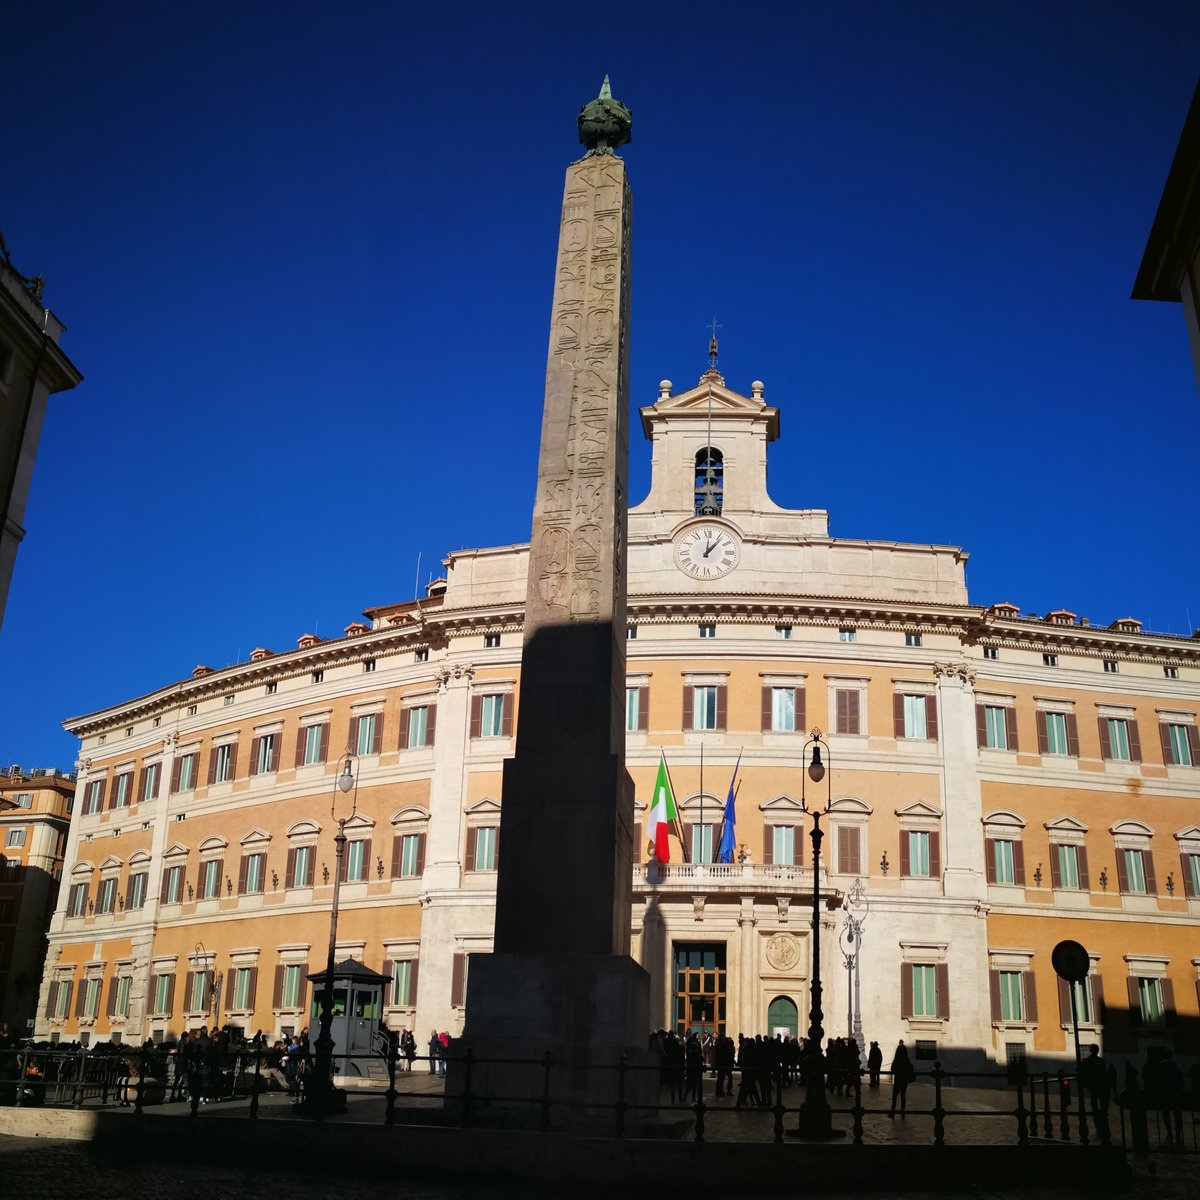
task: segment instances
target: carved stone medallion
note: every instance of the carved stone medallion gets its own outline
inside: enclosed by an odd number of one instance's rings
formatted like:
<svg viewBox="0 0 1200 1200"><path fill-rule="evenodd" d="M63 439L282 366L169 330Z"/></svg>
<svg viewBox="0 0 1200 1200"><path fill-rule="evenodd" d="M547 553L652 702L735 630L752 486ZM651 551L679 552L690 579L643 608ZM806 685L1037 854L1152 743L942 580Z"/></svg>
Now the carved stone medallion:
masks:
<svg viewBox="0 0 1200 1200"><path fill-rule="evenodd" d="M772 968L779 971L790 971L799 963L800 951L797 939L789 933L779 933L770 938L767 943L766 952L767 961Z"/></svg>

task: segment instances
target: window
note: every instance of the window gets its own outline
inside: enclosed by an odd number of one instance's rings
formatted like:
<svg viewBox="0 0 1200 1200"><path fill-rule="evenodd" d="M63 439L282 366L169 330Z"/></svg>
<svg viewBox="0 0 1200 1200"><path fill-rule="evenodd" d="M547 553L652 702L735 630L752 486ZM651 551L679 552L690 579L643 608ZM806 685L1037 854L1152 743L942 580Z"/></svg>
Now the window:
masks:
<svg viewBox="0 0 1200 1200"><path fill-rule="evenodd" d="M839 641L846 643L856 642L856 630L849 628L841 628L839 631Z"/></svg>
<svg viewBox="0 0 1200 1200"><path fill-rule="evenodd" d="M692 701L691 728L698 731L720 729L719 721L718 704L719 695L724 689L716 685L697 685L688 690Z"/></svg>
<svg viewBox="0 0 1200 1200"><path fill-rule="evenodd" d="M1122 894L1133 895L1156 894L1156 884L1151 856L1147 850L1139 849L1117 848L1117 861L1119 888Z"/></svg>
<svg viewBox="0 0 1200 1200"><path fill-rule="evenodd" d="M1057 844L1051 846L1052 886L1057 889L1078 890L1089 890L1086 851L1085 847L1072 844Z"/></svg>
<svg viewBox="0 0 1200 1200"><path fill-rule="evenodd" d="M232 1005L233 1011L246 1012L252 1011L254 1007L254 988L256 969L252 967L239 967L234 970Z"/></svg>
<svg viewBox="0 0 1200 1200"><path fill-rule="evenodd" d="M764 831L764 863L769 864L791 866L799 865L796 859L796 827L792 825L766 825Z"/></svg>
<svg viewBox="0 0 1200 1200"><path fill-rule="evenodd" d="M862 872L862 831L858 825L839 824L836 828L837 873L859 876Z"/></svg>
<svg viewBox="0 0 1200 1200"><path fill-rule="evenodd" d="M997 971L1000 998L999 1013L1000 1020L1008 1022L1018 1022L1025 1020L1024 1003L1023 973L1019 971L1005 971Z"/></svg>
<svg viewBox="0 0 1200 1200"><path fill-rule="evenodd" d="M625 729L631 732L644 731L648 730L648 685L626 687L625 720Z"/></svg>
<svg viewBox="0 0 1200 1200"><path fill-rule="evenodd" d="M835 712L834 729L837 734L857 735L861 733L861 691L857 688L836 688L834 693L835 703Z"/></svg>
<svg viewBox="0 0 1200 1200"><path fill-rule="evenodd" d="M775 638L782 640L790 640L792 637L792 625L775 625Z"/></svg>
<svg viewBox="0 0 1200 1200"><path fill-rule="evenodd" d="M901 877L927 878L940 876L940 851L939 836L936 831L912 830L902 830L900 836L901 860Z"/></svg>
<svg viewBox="0 0 1200 1200"><path fill-rule="evenodd" d="M985 748L1003 750L1017 750L1015 711L1010 705L977 705L977 721L981 721L979 745Z"/></svg>
<svg viewBox="0 0 1200 1200"><path fill-rule="evenodd" d="M1085 979L1069 983L1058 979L1059 1009L1060 1023L1070 1026L1072 1019L1072 1010L1071 1003L1073 994L1075 1005L1075 1015L1080 1024L1090 1024L1097 1021L1093 1001L1091 985L1093 977L1089 975Z"/></svg>
<svg viewBox="0 0 1200 1200"><path fill-rule="evenodd" d="M354 751L359 757L378 754L381 746L382 723L380 714L372 713L357 716L353 721L353 739Z"/></svg>
<svg viewBox="0 0 1200 1200"><path fill-rule="evenodd" d="M126 906L128 910L135 911L144 908L148 884L148 873L140 872L130 876L128 884Z"/></svg>
<svg viewBox="0 0 1200 1200"><path fill-rule="evenodd" d="M253 770L255 774L266 774L277 771L279 736L276 732L259 735L255 740L256 750L253 756Z"/></svg>
<svg viewBox="0 0 1200 1200"><path fill-rule="evenodd" d="M164 903L180 903L182 899L184 867L181 863L167 868L164 872L162 898Z"/></svg>
<svg viewBox="0 0 1200 1200"><path fill-rule="evenodd" d="M187 1002L187 1010L193 1012L206 1012L208 1007L210 984L210 973L206 970L199 970L189 973L189 982Z"/></svg>
<svg viewBox="0 0 1200 1200"><path fill-rule="evenodd" d="M114 979L115 989L112 1005L112 1015L121 1018L125 1018L129 1015L130 999L132 984L132 977L127 974Z"/></svg>
<svg viewBox="0 0 1200 1200"><path fill-rule="evenodd" d="M376 660L373 658L364 660L363 665L363 673L373 673L376 669Z"/></svg>
<svg viewBox="0 0 1200 1200"><path fill-rule="evenodd" d="M435 735L436 705L420 705L404 710L401 720L401 749L426 747L434 745Z"/></svg>
<svg viewBox="0 0 1200 1200"><path fill-rule="evenodd" d="M211 783L218 784L232 780L235 761L235 743L227 743L215 747L212 752Z"/></svg>
<svg viewBox="0 0 1200 1200"><path fill-rule="evenodd" d="M282 968L281 1007L287 1009L297 1009L301 1007L302 970L301 965L285 964Z"/></svg>
<svg viewBox="0 0 1200 1200"><path fill-rule="evenodd" d="M278 690L278 683L275 681L271 681L265 684L265 695L275 695Z"/></svg>
<svg viewBox="0 0 1200 1200"><path fill-rule="evenodd" d="M791 687L771 687L771 730L777 732L796 732L796 689Z"/></svg>
<svg viewBox="0 0 1200 1200"><path fill-rule="evenodd" d="M700 638L705 639L711 639L716 637L716 628L715 624L709 623L701 623L698 627L698 633Z"/></svg>
<svg viewBox="0 0 1200 1200"><path fill-rule="evenodd" d="M128 807L131 802L131 798L133 774L131 770L115 777L111 806L114 810Z"/></svg>
<svg viewBox="0 0 1200 1200"><path fill-rule="evenodd" d="M1039 754L1078 757L1079 747L1076 719L1074 713L1046 711L1039 710L1036 715L1039 746Z"/></svg>
<svg viewBox="0 0 1200 1200"><path fill-rule="evenodd" d="M998 647L991 645L983 645L983 657L987 660L998 660Z"/></svg>
<svg viewBox="0 0 1200 1200"><path fill-rule="evenodd" d="M1119 669L1118 662L1115 660L1103 660L1103 669L1105 673L1117 673Z"/></svg>
<svg viewBox="0 0 1200 1200"><path fill-rule="evenodd" d="M628 625L626 633L627 636L627 640L636 640L638 633L637 625Z"/></svg>
<svg viewBox="0 0 1200 1200"><path fill-rule="evenodd" d="M103 778L91 782L88 786L84 811L86 815L92 815L100 811L103 800L106 782Z"/></svg>
<svg viewBox="0 0 1200 1200"><path fill-rule="evenodd" d="M1137 1006L1143 1026L1155 1027L1164 1025L1166 1012L1160 978L1142 978L1136 979L1137 995Z"/></svg>
<svg viewBox="0 0 1200 1200"><path fill-rule="evenodd" d="M911 647L922 647L922 634L918 632L906 632L905 637L905 645Z"/></svg>
<svg viewBox="0 0 1200 1200"><path fill-rule="evenodd" d="M393 964L393 977L390 1001L392 1006L409 1007L415 1004L417 972L417 962L413 960L396 960Z"/></svg>
<svg viewBox="0 0 1200 1200"><path fill-rule="evenodd" d="M924 694L913 695L897 693L894 698L894 733L897 738L923 740L937 740L937 719L936 696Z"/></svg>
<svg viewBox="0 0 1200 1200"><path fill-rule="evenodd" d="M298 742L297 767L325 763L328 745L329 725L324 723L301 726Z"/></svg>
<svg viewBox="0 0 1200 1200"><path fill-rule="evenodd" d="M1043 653L1043 665L1049 667L1057 667L1058 663L1058 658L1056 654L1050 653Z"/></svg>
<svg viewBox="0 0 1200 1200"><path fill-rule="evenodd" d="M343 880L347 882L361 882L368 879L370 844L369 840L359 839L348 842L345 851Z"/></svg>
<svg viewBox="0 0 1200 1200"><path fill-rule="evenodd" d="M15 803L17 808L22 809L31 809L33 797L32 793L17 793L14 798Z"/></svg>
<svg viewBox="0 0 1200 1200"><path fill-rule="evenodd" d="M200 899L208 899L219 898L221 877L222 859L212 859L202 863L200 871Z"/></svg>
<svg viewBox="0 0 1200 1200"><path fill-rule="evenodd" d="M162 764L155 762L146 764L143 768L139 798L139 802L146 802L157 798L159 787L159 778Z"/></svg>
<svg viewBox="0 0 1200 1200"><path fill-rule="evenodd" d="M467 830L467 852L466 871L496 871L498 840L498 826L472 826Z"/></svg>
<svg viewBox="0 0 1200 1200"><path fill-rule="evenodd" d="M420 876L423 870L424 846L424 834L420 833L397 834L394 847L393 877L412 878Z"/></svg>
<svg viewBox="0 0 1200 1200"><path fill-rule="evenodd" d="M713 863L714 835L714 825L707 823L690 823L688 828L690 852L690 861L694 863Z"/></svg>
<svg viewBox="0 0 1200 1200"><path fill-rule="evenodd" d="M476 736L487 737L506 736L506 696L501 693L480 696L480 721L479 730Z"/></svg>
<svg viewBox="0 0 1200 1200"><path fill-rule="evenodd" d="M911 1003L908 1013L914 1018L938 1019L939 1015L937 980L937 966L932 964L911 964L909 968L911 984Z"/></svg>
<svg viewBox="0 0 1200 1200"><path fill-rule="evenodd" d="M1191 898L1200 897L1200 853L1186 853L1181 855L1181 865L1185 891L1185 895Z"/></svg>
<svg viewBox="0 0 1200 1200"><path fill-rule="evenodd" d="M57 980L51 985L51 994L48 1005L49 1015L56 1020L65 1020L69 1012L71 994L74 983L69 979Z"/></svg>
<svg viewBox="0 0 1200 1200"><path fill-rule="evenodd" d="M498 633L489 633L484 635L484 644L485 648L496 648L500 646L501 642L501 635Z"/></svg>
<svg viewBox="0 0 1200 1200"><path fill-rule="evenodd" d="M1159 727L1164 761L1165 765L1188 766L1196 766L1200 758L1200 739L1194 724L1162 722Z"/></svg>
<svg viewBox="0 0 1200 1200"><path fill-rule="evenodd" d="M429 650L426 646L418 649L414 653L414 662L419 663L427 662L429 658Z"/></svg>
<svg viewBox="0 0 1200 1200"><path fill-rule="evenodd" d="M1012 885L1017 882L1014 858L1014 849L1020 845L1006 839L990 839L990 863L991 869L989 882L1004 885Z"/></svg>
<svg viewBox="0 0 1200 1200"><path fill-rule="evenodd" d="M304 888L312 886L313 863L313 846L297 846L289 849L285 886L289 888Z"/></svg>
<svg viewBox="0 0 1200 1200"><path fill-rule="evenodd" d="M84 916L87 909L89 886L85 881L71 885L68 902L68 916L77 918Z"/></svg>
<svg viewBox="0 0 1200 1200"><path fill-rule="evenodd" d="M1140 746L1136 724L1132 719L1100 716L1099 721L1099 729L1102 758L1110 761L1141 762Z"/></svg>
<svg viewBox="0 0 1200 1200"><path fill-rule="evenodd" d="M83 982L80 1000L80 1017L89 1020L94 1020L98 1014L100 997L102 986L102 979L98 977L89 977Z"/></svg>
<svg viewBox="0 0 1200 1200"><path fill-rule="evenodd" d="M259 852L243 856L240 872L239 889L239 894L256 894L264 891L265 866L265 853Z"/></svg>
<svg viewBox="0 0 1200 1200"><path fill-rule="evenodd" d="M318 669L313 671L311 675L312 683L317 684L323 682L324 677L324 673L323 669Z"/></svg>
<svg viewBox="0 0 1200 1200"><path fill-rule="evenodd" d="M171 1014L173 1006L174 974L159 973L154 976L153 1001L153 1012L160 1015Z"/></svg>
<svg viewBox="0 0 1200 1200"><path fill-rule="evenodd" d="M1178 667L1173 665L1164 665L1163 670L1165 678L1172 679L1178 679L1179 677Z"/></svg>
<svg viewBox="0 0 1200 1200"><path fill-rule="evenodd" d="M172 790L176 792L192 790L196 785L197 769L199 756L197 751L177 758L175 766L176 782Z"/></svg>
<svg viewBox="0 0 1200 1200"><path fill-rule="evenodd" d="M117 878L106 878L101 881L97 893L96 910L98 914L112 914L116 909Z"/></svg>
<svg viewBox="0 0 1200 1200"><path fill-rule="evenodd" d="M192 704L187 707L186 712L188 716L195 716L197 713L197 705Z"/></svg>
<svg viewBox="0 0 1200 1200"><path fill-rule="evenodd" d="M26 837L26 830L22 828L15 828L7 830L6 841L6 847L12 848L25 846Z"/></svg>

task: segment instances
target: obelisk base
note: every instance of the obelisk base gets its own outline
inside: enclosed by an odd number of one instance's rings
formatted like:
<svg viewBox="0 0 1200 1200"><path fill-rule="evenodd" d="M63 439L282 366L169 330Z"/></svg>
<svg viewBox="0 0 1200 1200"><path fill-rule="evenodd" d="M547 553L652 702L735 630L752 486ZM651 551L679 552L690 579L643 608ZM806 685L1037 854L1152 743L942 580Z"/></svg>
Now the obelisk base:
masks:
<svg viewBox="0 0 1200 1200"><path fill-rule="evenodd" d="M470 1120L503 1126L612 1133L617 1126L619 1101L634 1108L623 1117L628 1126L652 1120L658 1092L658 1060L649 1050L649 975L629 956L574 954L497 953L472 957L467 989L467 1025L452 1047L446 1086L446 1105L459 1113L468 1102ZM469 1085L464 1057L471 1052ZM545 1061L548 1050L552 1057L548 1078Z"/></svg>

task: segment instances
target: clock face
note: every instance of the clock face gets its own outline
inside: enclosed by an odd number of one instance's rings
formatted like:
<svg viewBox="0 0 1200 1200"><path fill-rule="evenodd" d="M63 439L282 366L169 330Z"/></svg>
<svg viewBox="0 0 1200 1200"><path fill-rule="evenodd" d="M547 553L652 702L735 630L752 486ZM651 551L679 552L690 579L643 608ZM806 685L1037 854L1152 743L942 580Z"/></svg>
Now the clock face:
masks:
<svg viewBox="0 0 1200 1200"><path fill-rule="evenodd" d="M691 528L679 537L675 544L674 559L676 566L687 575L698 580L710 580L725 576L737 566L740 558L740 542L730 531L720 526L708 524L702 524Z"/></svg>

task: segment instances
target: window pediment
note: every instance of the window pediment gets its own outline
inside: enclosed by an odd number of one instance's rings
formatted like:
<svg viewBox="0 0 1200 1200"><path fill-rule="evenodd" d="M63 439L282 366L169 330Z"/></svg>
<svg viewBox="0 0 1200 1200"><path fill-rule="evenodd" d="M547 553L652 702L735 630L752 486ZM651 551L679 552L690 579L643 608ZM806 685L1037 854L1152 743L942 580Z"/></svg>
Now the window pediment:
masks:
<svg viewBox="0 0 1200 1200"><path fill-rule="evenodd" d="M178 843L174 843L164 854L164 859L176 859L185 858L190 852L188 848Z"/></svg>
<svg viewBox="0 0 1200 1200"><path fill-rule="evenodd" d="M375 821L361 813L357 813L345 822L344 828L347 833L361 833L368 832L373 829L375 825Z"/></svg>
<svg viewBox="0 0 1200 1200"><path fill-rule="evenodd" d="M831 813L840 817L866 817L871 815L873 811L869 804L856 797L846 796L833 800L828 807Z"/></svg>
<svg viewBox="0 0 1200 1200"><path fill-rule="evenodd" d="M500 803L488 796L473 804L466 807L464 811L470 816L500 815Z"/></svg>
<svg viewBox="0 0 1200 1200"><path fill-rule="evenodd" d="M212 835L202 840L198 848L201 854L222 851L228 847L228 841L224 838L216 835Z"/></svg>
<svg viewBox="0 0 1200 1200"><path fill-rule="evenodd" d="M702 809L706 815L711 813L723 811L725 801L710 793L695 793L678 802L680 811L692 816L698 816Z"/></svg>
<svg viewBox="0 0 1200 1200"><path fill-rule="evenodd" d="M1154 830L1145 823L1134 820L1119 821L1111 826L1109 831L1115 836L1120 837L1124 836L1128 837L1151 838L1154 834Z"/></svg>
<svg viewBox="0 0 1200 1200"><path fill-rule="evenodd" d="M144 850L139 850L130 855L129 864L131 868L140 868L148 866L151 861L151 857L150 853Z"/></svg>
<svg viewBox="0 0 1200 1200"><path fill-rule="evenodd" d="M984 816L983 821L984 826L988 828L1005 829L1018 832L1025 827L1026 823L1024 819L1010 810L996 810Z"/></svg>
<svg viewBox="0 0 1200 1200"><path fill-rule="evenodd" d="M1087 833L1089 828L1086 824L1071 816L1065 814L1044 823L1044 828L1053 833L1068 833L1078 835L1083 835Z"/></svg>
<svg viewBox="0 0 1200 1200"><path fill-rule="evenodd" d="M95 867L90 861L81 861L72 869L71 874L73 878L80 878L89 877L94 873Z"/></svg>
<svg viewBox="0 0 1200 1200"><path fill-rule="evenodd" d="M123 860L111 854L102 861L99 868L102 872L118 870L123 866Z"/></svg>
<svg viewBox="0 0 1200 1200"><path fill-rule="evenodd" d="M308 836L314 837L320 833L321 829L319 824L309 819L304 819L295 823L287 829L286 836L290 838Z"/></svg>
<svg viewBox="0 0 1200 1200"><path fill-rule="evenodd" d="M915 801L905 806L895 810L895 815L903 820L910 821L940 821L942 814L940 810L923 801Z"/></svg>
<svg viewBox="0 0 1200 1200"><path fill-rule="evenodd" d="M270 840L270 834L257 827L252 829L241 838L239 844L244 847L250 847L265 846Z"/></svg>
<svg viewBox="0 0 1200 1200"><path fill-rule="evenodd" d="M429 811L423 807L415 806L409 806L394 812L390 820L393 825L408 823L428 822L429 818Z"/></svg>
<svg viewBox="0 0 1200 1200"><path fill-rule="evenodd" d="M765 802L759 806L760 810L766 814L775 815L785 815L793 819L798 819L803 815L804 811L799 801L785 795L779 795Z"/></svg>

